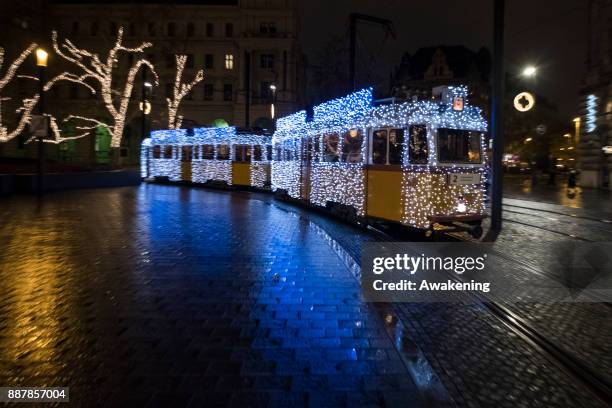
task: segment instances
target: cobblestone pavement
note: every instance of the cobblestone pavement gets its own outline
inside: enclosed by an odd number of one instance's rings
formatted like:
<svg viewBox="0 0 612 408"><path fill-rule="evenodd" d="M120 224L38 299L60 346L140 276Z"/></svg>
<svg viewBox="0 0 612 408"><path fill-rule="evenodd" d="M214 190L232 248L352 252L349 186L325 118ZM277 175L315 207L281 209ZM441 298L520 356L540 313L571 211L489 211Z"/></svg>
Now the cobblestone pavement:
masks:
<svg viewBox="0 0 612 408"><path fill-rule="evenodd" d="M417 390L374 308L360 301L358 282L327 243L301 219L256 200L247 200L224 193L173 187L144 186L136 188L75 192L49 195L39 210L29 199L15 198L3 203L0 243L3 249L0 265L0 384L8 386L69 386L74 405L175 406L329 406L356 405L420 406Z"/></svg>
<svg viewBox="0 0 612 408"><path fill-rule="evenodd" d="M0 208L0 279L0 385L70 386L73 404L189 406L410 406L424 403L417 389L436 375L458 406L599 406L592 395L479 306L472 303L378 305L361 303L358 284L336 246L358 260L361 244L381 238L314 213L272 199L269 195L221 192L166 186L144 185L140 187L50 194L39 209L28 197L5 200ZM406 359L406 348L417 348L435 372L416 371Z"/></svg>

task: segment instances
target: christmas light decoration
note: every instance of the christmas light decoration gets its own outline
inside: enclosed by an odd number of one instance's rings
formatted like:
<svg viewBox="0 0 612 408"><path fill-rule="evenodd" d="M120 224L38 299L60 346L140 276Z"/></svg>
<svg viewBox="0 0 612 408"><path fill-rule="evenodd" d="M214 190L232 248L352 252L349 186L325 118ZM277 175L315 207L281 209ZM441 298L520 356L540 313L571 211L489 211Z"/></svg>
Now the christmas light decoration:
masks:
<svg viewBox="0 0 612 408"><path fill-rule="evenodd" d="M314 107L313 121L307 122L305 112L300 112L278 120L273 142L276 153L272 168L272 190L284 189L292 198L300 197L301 169L300 151L303 137L310 136L319 147L319 154L312 152L310 191L308 199L313 203L324 206L330 201L355 208L358 215L365 215L365 165L367 161L367 137L363 137L361 147L361 163L342 162L342 155L338 155L338 161L330 162L323 161L324 145L324 135L338 135L338 151L343 151L343 134L367 134L367 129L388 128L408 128L412 125L425 125L427 130L428 158L425 164L409 164L406 137L403 143L401 197L402 223L425 229L431 225L430 216L462 214L482 214L484 210L484 179L486 168L482 163L486 163L484 137L480 136L481 164L438 163L435 137L439 128L486 132L487 124L479 108L468 105L468 91L466 87L448 87L448 98L442 102L428 101L409 102L372 107L372 89L368 88ZM473 184L449 185L446 177L454 173L478 173L481 182ZM455 102L460 98L463 102L463 110L454 110Z"/></svg>
<svg viewBox="0 0 612 408"><path fill-rule="evenodd" d="M598 96L591 94L589 94L586 99L586 133L590 133L594 132L596 128L597 110L597 104Z"/></svg>
<svg viewBox="0 0 612 408"><path fill-rule="evenodd" d="M193 135L189 136L186 129L174 129L153 131L150 138L145 139L142 144L141 163L141 176L146 177L168 176L171 181L191 181L197 183L205 183L209 181L220 181L232 186L232 163L235 159L235 145L245 145L249 147L251 160L251 186L264 187L266 183L269 163L266 153L271 141L269 136L238 132L234 126L224 128L193 128ZM183 180L182 166L190 163L191 180ZM183 146L192 146L192 158L183 157ZM255 160L255 146L261 146L261 160ZM207 145L212 149L212 156L207 158L205 152ZM159 146L159 158L154 158L153 149ZM165 155L166 149L171 149L171 158Z"/></svg>
<svg viewBox="0 0 612 408"><path fill-rule="evenodd" d="M3 125L2 108L2 102L12 99L8 97L4 97L2 91L11 81L19 68L25 60L36 48L37 44L33 43L28 47L13 62L8 68L4 76L0 78L0 142L6 142L18 136L23 131L30 120L32 112L39 99L38 93L31 98L22 99L21 107L15 111L21 115L14 129L10 132L7 126ZM5 50L0 47L0 69L2 68L4 61Z"/></svg>
<svg viewBox="0 0 612 408"><path fill-rule="evenodd" d="M75 46L70 40L66 39L59 45L57 31L52 31L52 38L53 48L60 57L76 66L81 72L77 74L69 72L63 72L52 79L43 87L46 92L59 81L70 81L84 86L94 94L99 93L100 97L112 120L112 125L106 125L111 135L111 147L118 148L121 143L127 113L136 75L142 67L148 67L154 76L155 84L158 85L158 77L152 64L147 59L140 59L134 62L129 70L122 91L113 89L113 70L118 61L119 53L141 54L147 48L153 45L147 42L143 43L137 47L131 48L122 45L123 37L123 27L119 27L114 46L110 49L106 58L102 60L98 54ZM75 116L74 119L79 119L90 123L96 119ZM95 87L88 83L93 82Z"/></svg>
<svg viewBox="0 0 612 408"><path fill-rule="evenodd" d="M173 98L167 98L168 110L168 125L169 129L177 129L181 127L183 117L179 115L177 116L179 106L183 98L191 91L193 87L204 79L204 75L203 70L199 70L196 74L195 78L190 83L182 83L182 76L188 56L186 55L175 55L176 63L176 73L173 91Z"/></svg>

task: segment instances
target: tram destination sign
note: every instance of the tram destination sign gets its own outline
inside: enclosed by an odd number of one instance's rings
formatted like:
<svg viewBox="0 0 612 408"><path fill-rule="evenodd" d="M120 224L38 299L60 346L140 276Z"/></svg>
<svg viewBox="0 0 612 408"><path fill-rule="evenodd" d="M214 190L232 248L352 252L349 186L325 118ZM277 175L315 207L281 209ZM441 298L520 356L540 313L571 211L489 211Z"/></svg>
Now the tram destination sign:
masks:
<svg viewBox="0 0 612 408"><path fill-rule="evenodd" d="M452 185L462 185L477 184L481 182L481 175L477 173L453 173L448 175L448 183Z"/></svg>

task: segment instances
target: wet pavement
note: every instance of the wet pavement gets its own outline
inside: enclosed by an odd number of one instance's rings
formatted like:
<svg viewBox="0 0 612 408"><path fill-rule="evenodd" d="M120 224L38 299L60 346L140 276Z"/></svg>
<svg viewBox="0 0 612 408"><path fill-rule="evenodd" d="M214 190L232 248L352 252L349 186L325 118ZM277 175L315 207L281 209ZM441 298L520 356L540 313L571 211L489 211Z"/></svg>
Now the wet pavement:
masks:
<svg viewBox="0 0 612 408"><path fill-rule="evenodd" d="M362 302L355 267L362 244L383 238L304 209L273 200L270 195L205 190L171 186L145 185L140 187L49 194L40 208L31 198L17 197L2 201L0 243L4 249L0 257L0 386L70 386L73 405L204 406L416 406L445 404L463 406L603 406L592 393L476 303L469 301L439 304L370 304ZM519 310L562 345L573 344L581 358L603 371L610 369L610 314L601 304L567 305L533 305ZM522 240L534 241L534 229L522 224L511 225L500 238L500 247L520 255ZM546 256L542 243L563 236L536 228L542 256Z"/></svg>
<svg viewBox="0 0 612 408"><path fill-rule="evenodd" d="M556 177L556 181L554 185L550 185L546 177L540 176L535 185L532 181L531 176L511 175L507 175L504 179L504 197L511 199L517 199L537 202L543 204L555 204L564 207L586 211L596 216L603 218L612 219L612 190L581 188L568 189L566 177L561 175Z"/></svg>

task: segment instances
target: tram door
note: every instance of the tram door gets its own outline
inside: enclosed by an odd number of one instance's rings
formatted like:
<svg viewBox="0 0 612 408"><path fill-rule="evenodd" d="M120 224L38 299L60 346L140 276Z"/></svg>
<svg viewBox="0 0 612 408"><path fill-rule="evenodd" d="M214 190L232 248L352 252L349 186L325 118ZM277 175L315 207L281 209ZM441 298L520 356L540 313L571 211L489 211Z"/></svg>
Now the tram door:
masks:
<svg viewBox="0 0 612 408"><path fill-rule="evenodd" d="M184 181L190 182L192 178L192 169L191 165L193 152L193 146L187 145L189 146L182 146L181 159L181 180Z"/></svg>
<svg viewBox="0 0 612 408"><path fill-rule="evenodd" d="M301 149L300 148L301 171L301 188L300 195L302 199L309 200L310 193L311 187L310 179L311 175L311 169L313 146L313 138L309 136L302 138Z"/></svg>
<svg viewBox="0 0 612 408"><path fill-rule="evenodd" d="M402 215L401 195L402 173L402 148L404 141L404 129L375 129L371 131L369 139L369 151L367 185L367 215L378 218L394 221L401 221Z"/></svg>

